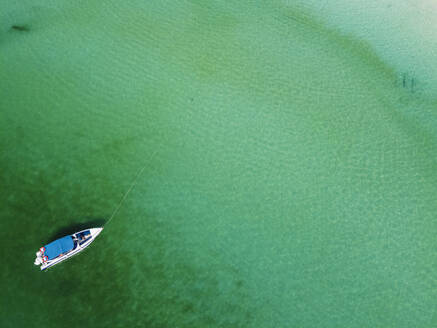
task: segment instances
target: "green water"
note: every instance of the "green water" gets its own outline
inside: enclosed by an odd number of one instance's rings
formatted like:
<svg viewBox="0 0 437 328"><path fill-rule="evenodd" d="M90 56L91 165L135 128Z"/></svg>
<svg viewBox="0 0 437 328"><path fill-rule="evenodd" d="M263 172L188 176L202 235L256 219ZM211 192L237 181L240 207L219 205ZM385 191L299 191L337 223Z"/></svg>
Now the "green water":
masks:
<svg viewBox="0 0 437 328"><path fill-rule="evenodd" d="M57 2L29 1L0 5L0 212L2 253L0 327L432 327L437 325L437 251L436 236L437 188L437 102L424 78L408 69L400 70L381 60L367 41L329 29L308 13L278 2L204 1L63 1ZM63 232L83 224L107 221L142 166L147 166L121 210L87 251L43 273L33 263L35 250Z"/></svg>

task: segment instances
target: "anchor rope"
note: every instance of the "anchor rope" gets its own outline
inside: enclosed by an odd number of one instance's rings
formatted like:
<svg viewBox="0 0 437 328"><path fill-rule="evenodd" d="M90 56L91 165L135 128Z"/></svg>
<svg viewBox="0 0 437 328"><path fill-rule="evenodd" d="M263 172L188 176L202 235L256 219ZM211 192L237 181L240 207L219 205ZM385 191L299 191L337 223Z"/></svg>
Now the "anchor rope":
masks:
<svg viewBox="0 0 437 328"><path fill-rule="evenodd" d="M121 207L128 195L135 186L139 178L146 167L148 163L146 162L143 167L139 170L135 178L131 184L129 188L125 193L117 206L109 219L104 225L106 226L115 216ZM150 158L148 162L152 160L155 155L156 155L157 151L155 151L150 157Z"/></svg>

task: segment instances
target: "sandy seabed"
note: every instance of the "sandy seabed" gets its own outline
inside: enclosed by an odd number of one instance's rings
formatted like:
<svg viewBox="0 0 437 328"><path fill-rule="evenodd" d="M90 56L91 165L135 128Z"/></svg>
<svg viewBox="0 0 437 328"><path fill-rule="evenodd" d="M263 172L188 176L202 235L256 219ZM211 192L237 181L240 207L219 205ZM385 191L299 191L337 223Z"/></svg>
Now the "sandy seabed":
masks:
<svg viewBox="0 0 437 328"><path fill-rule="evenodd" d="M224 2L62 1L5 1L0 6L0 112L0 245L8 259L0 275L7 286L0 301L0 327L371 327L431 327L436 325L436 219L436 87L435 6L430 2L365 1L306 2L274 1L256 5L239 1ZM89 250L43 274L31 264L36 250L56 236L79 226L107 220L137 173L146 164L146 169L120 210Z"/></svg>

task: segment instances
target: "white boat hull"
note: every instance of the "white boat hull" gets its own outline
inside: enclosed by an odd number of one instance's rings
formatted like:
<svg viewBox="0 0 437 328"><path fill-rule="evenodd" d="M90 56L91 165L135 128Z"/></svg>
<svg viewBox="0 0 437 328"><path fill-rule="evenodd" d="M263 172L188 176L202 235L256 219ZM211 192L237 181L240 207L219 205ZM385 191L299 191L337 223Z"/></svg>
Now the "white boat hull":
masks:
<svg viewBox="0 0 437 328"><path fill-rule="evenodd" d="M70 235L73 239L75 245L73 249L68 252L57 257L53 259L42 263L40 267L41 271L45 270L57 264L62 262L75 255L79 253L89 246L101 232L103 229L103 227L97 228L86 229L75 233ZM88 231L91 236L84 241L79 241L78 236L82 233L86 232Z"/></svg>

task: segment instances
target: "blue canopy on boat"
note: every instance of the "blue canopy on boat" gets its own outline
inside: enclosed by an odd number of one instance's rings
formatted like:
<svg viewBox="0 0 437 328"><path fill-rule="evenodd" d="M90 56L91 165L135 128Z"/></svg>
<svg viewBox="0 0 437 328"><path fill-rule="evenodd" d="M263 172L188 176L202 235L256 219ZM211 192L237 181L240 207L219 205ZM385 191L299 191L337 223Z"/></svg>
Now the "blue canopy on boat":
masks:
<svg viewBox="0 0 437 328"><path fill-rule="evenodd" d="M62 238L61 238L52 242L47 245L43 246L45 247L44 255L48 257L49 260L51 260L63 253L65 253L73 249L74 245L74 244L73 240L71 236L67 236Z"/></svg>

